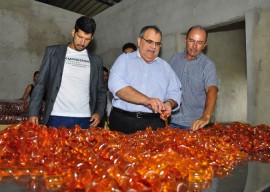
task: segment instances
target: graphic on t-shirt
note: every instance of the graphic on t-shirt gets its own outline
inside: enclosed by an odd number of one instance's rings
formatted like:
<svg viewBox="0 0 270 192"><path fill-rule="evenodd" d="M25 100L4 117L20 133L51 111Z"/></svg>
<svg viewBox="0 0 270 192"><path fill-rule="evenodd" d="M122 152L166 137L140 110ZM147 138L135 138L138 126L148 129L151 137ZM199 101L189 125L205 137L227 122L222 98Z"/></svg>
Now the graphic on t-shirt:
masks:
<svg viewBox="0 0 270 192"><path fill-rule="evenodd" d="M65 59L65 63L68 64L79 67L89 67L89 62L90 64L89 60L74 58L66 57Z"/></svg>

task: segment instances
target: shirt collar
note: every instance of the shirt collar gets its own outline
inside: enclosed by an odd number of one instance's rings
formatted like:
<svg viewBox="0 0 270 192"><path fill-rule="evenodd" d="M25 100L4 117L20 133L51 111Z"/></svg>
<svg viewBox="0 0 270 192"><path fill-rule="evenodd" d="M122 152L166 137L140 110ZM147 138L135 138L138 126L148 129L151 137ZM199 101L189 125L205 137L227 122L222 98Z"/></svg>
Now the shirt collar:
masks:
<svg viewBox="0 0 270 192"><path fill-rule="evenodd" d="M143 60L147 63L150 64L156 61L158 61L158 57L156 57L153 61L149 62L146 62L141 56L139 51L139 47L137 51L136 50L137 54L136 53L137 57Z"/></svg>

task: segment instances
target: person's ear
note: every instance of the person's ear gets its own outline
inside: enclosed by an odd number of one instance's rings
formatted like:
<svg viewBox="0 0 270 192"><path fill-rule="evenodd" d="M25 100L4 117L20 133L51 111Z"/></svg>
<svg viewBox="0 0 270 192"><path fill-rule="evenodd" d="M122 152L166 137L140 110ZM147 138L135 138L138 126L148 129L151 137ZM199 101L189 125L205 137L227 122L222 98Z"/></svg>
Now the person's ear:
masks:
<svg viewBox="0 0 270 192"><path fill-rule="evenodd" d="M205 42L203 49L207 46L207 42Z"/></svg>
<svg viewBox="0 0 270 192"><path fill-rule="evenodd" d="M138 37L137 40L138 47L140 47L141 41L141 37Z"/></svg>
<svg viewBox="0 0 270 192"><path fill-rule="evenodd" d="M75 29L73 27L72 31L72 35L74 38L75 34Z"/></svg>

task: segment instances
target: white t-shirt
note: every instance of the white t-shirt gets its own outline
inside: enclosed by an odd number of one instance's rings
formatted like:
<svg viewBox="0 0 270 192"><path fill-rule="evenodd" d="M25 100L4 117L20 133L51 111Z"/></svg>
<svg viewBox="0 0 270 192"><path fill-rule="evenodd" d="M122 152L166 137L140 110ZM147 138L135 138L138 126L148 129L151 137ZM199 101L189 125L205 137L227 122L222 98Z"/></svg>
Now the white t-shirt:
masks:
<svg viewBox="0 0 270 192"><path fill-rule="evenodd" d="M57 116L78 117L90 117L91 115L89 104L90 97L89 93L90 81L90 72L91 68L89 58L86 50L81 51L77 51L72 49L68 47L66 55L64 67L63 72L61 85L55 101L51 115Z"/></svg>

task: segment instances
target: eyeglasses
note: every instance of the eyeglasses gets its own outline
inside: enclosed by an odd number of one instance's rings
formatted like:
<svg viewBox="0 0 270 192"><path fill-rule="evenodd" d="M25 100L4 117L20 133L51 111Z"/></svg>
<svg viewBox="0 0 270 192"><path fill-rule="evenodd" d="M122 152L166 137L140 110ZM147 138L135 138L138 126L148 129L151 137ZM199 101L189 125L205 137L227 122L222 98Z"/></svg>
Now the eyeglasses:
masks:
<svg viewBox="0 0 270 192"><path fill-rule="evenodd" d="M162 44L161 42L155 42L151 40L147 39L146 39L143 37L141 37L142 39L146 41L146 43L150 45L154 45L155 43L155 45L160 47Z"/></svg>

